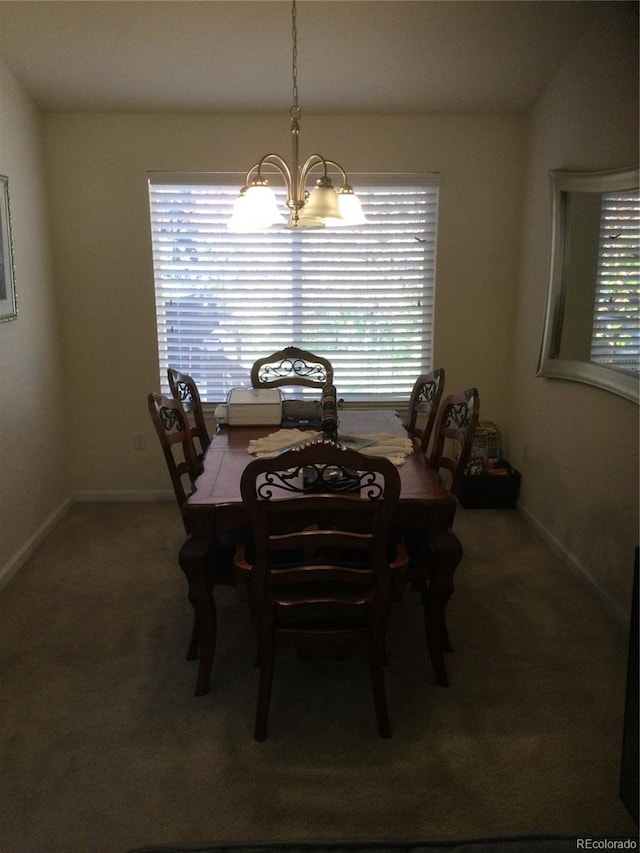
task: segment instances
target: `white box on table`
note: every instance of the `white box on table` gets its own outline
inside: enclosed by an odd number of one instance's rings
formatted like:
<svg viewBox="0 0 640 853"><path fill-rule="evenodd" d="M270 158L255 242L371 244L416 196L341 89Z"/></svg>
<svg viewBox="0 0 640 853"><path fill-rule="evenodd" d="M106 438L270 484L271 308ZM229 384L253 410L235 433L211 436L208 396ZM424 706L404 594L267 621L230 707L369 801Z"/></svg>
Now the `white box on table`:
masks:
<svg viewBox="0 0 640 853"><path fill-rule="evenodd" d="M282 400L281 393L278 388L262 389L256 389L236 388L229 393L227 404L227 412L228 422L230 426L249 425L280 425L282 418Z"/></svg>

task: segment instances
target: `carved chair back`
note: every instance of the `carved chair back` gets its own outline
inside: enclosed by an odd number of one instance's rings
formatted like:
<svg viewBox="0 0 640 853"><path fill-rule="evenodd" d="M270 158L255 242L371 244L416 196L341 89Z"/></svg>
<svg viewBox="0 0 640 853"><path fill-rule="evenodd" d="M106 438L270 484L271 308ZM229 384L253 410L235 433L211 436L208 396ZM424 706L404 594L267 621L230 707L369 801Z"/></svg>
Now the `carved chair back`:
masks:
<svg viewBox="0 0 640 853"><path fill-rule="evenodd" d="M415 381L410 398L408 410L408 421L406 427L408 434L419 441L423 454L427 453L444 388L445 380L445 372L443 368L437 368L430 372L422 374Z"/></svg>
<svg viewBox="0 0 640 853"><path fill-rule="evenodd" d="M302 386L320 388L333 382L333 370L330 360L294 346L290 346L255 361L251 371L251 382L253 388L268 388L288 386Z"/></svg>
<svg viewBox="0 0 640 853"><path fill-rule="evenodd" d="M177 504L187 533L190 533L187 522L185 507L188 496L192 493L194 484L200 470L193 443L190 427L180 399L151 392L148 396L148 408L161 445L171 480Z"/></svg>
<svg viewBox="0 0 640 853"><path fill-rule="evenodd" d="M181 402L185 412L193 417L194 422L190 426L192 438L198 442L199 447L196 451L199 459L203 456L211 440L205 420L200 394L195 380L189 375L170 367L167 371L168 380L172 395Z"/></svg>
<svg viewBox="0 0 640 853"><path fill-rule="evenodd" d="M438 424L435 435L430 461L431 467L437 471L448 470L451 481L448 487L453 494L458 495L462 480L470 454L474 436L478 425L480 404L478 389L474 387L446 397L441 406L438 416Z"/></svg>

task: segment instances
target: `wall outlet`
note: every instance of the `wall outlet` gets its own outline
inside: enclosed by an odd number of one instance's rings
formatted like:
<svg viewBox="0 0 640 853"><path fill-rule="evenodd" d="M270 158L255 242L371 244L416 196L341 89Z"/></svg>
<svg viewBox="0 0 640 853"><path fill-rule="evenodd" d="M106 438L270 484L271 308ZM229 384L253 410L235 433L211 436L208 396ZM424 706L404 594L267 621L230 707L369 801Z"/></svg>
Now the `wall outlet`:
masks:
<svg viewBox="0 0 640 853"><path fill-rule="evenodd" d="M145 449L146 445L146 441L144 433L135 433L133 436L133 445L135 449L140 450Z"/></svg>

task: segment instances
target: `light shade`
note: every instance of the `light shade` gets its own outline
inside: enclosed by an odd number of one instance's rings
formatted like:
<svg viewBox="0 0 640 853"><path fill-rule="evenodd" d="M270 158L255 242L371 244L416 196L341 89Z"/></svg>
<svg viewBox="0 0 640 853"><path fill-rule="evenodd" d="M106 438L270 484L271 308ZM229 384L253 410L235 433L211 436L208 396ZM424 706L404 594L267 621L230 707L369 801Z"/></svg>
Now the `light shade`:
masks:
<svg viewBox="0 0 640 853"><path fill-rule="evenodd" d="M283 218L279 213L276 199L272 189L264 184L256 184L242 191L235 203L231 219L228 226L229 230L239 232L262 230L274 224L284 222Z"/></svg>
<svg viewBox="0 0 640 853"><path fill-rule="evenodd" d="M341 221L337 222L332 221L328 221L327 225L338 225L354 226L368 223L367 219L362 210L361 202L351 189L346 190L341 190L338 195L338 200L341 217Z"/></svg>
<svg viewBox="0 0 640 853"><path fill-rule="evenodd" d="M323 186L316 186L309 195L301 212L301 217L310 218L326 219L328 218L341 219L338 196L333 187Z"/></svg>

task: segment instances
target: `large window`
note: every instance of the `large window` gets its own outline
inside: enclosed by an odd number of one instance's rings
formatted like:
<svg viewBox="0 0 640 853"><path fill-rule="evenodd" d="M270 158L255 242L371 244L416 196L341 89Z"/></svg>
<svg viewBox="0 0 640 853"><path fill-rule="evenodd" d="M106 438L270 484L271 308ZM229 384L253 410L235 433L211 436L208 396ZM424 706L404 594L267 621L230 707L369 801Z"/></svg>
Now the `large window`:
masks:
<svg viewBox="0 0 640 853"><path fill-rule="evenodd" d="M416 375L431 368L438 196L437 175L351 176L369 223L360 227L289 230L278 226L264 232L238 234L226 230L242 175L171 175L152 172L149 177L150 204L161 388L167 389L166 368L172 365L194 377L206 402L223 401L231 388L250 385L249 372L255 359L288 345L296 345L330 358L338 394L348 402L407 400Z"/></svg>

